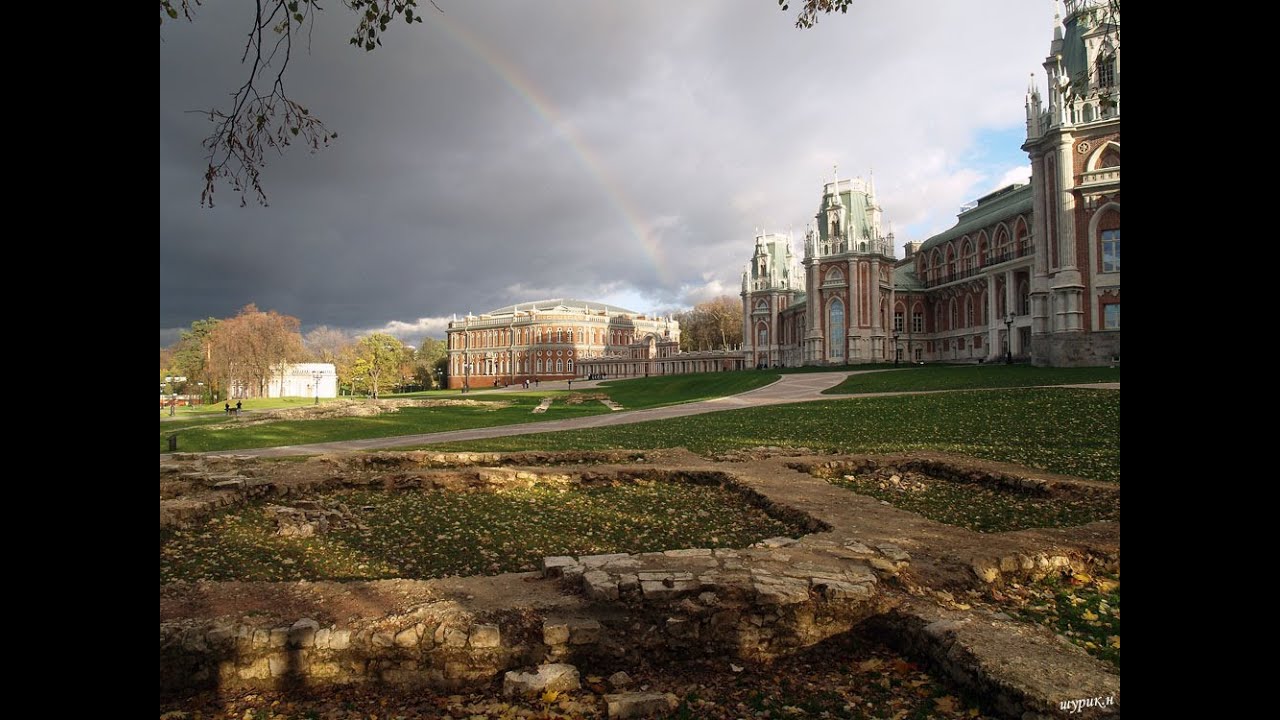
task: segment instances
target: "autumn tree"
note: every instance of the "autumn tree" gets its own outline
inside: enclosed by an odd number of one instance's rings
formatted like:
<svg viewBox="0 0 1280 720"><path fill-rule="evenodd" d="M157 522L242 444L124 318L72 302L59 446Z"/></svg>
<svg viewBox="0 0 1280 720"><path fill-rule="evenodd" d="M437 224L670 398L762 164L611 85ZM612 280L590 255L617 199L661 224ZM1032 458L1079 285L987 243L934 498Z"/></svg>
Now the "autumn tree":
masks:
<svg viewBox="0 0 1280 720"><path fill-rule="evenodd" d="M397 372L405 361L406 348L398 338L386 333L375 333L361 339L357 344L353 366L353 371L357 379L366 384L375 400L378 396L381 388L387 380L395 378Z"/></svg>
<svg viewBox="0 0 1280 720"><path fill-rule="evenodd" d="M308 42L316 14L322 10L318 0L255 0L241 63L247 66L244 82L231 94L230 104L204 111L212 127L202 143L206 151L205 186L200 197L202 205L213 206L215 186L225 181L239 194L242 207L251 192L262 205L267 204L260 176L269 154L281 154L296 142L316 151L338 138L306 106L289 96L286 86L286 73L296 51ZM369 52L382 45L382 37L394 20L402 19L407 23L422 23L417 0L340 0L356 16L356 24L348 43ZM204 0L160 0L160 22L162 29L167 21L195 19L194 11Z"/></svg>
<svg viewBox="0 0 1280 720"><path fill-rule="evenodd" d="M741 316L741 302L729 296L721 296L697 305L691 310L675 314L674 318L681 324L681 350L686 352L722 349L726 350L742 345Z"/></svg>
<svg viewBox="0 0 1280 720"><path fill-rule="evenodd" d="M210 335L209 370L223 385L230 388L233 382L239 384L241 396L246 393L256 396L266 396L268 383L277 372L283 381L286 364L302 359L305 355L297 318L272 311L262 312L253 304L248 304L235 317L221 321Z"/></svg>
<svg viewBox="0 0 1280 720"><path fill-rule="evenodd" d="M445 380L445 372L447 368L447 345L444 340L427 337L422 342L415 355L415 376L419 385L430 388L435 386L438 371L438 376L442 387Z"/></svg>
<svg viewBox="0 0 1280 720"><path fill-rule="evenodd" d="M170 347L171 355L170 366L175 374L187 377L189 383L205 383L206 392L211 396L222 388L211 369L212 353L211 336L221 320L211 317L192 322L190 329L182 331L180 339Z"/></svg>

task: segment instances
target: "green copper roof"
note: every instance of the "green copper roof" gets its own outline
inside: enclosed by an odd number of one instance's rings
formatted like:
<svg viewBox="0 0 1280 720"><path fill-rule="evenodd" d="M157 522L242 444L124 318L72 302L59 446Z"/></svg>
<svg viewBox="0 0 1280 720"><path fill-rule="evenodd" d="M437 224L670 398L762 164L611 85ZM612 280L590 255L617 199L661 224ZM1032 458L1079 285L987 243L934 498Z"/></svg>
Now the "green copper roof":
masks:
<svg viewBox="0 0 1280 720"><path fill-rule="evenodd" d="M893 279L894 287L898 290L921 290L925 289L923 284L919 281L916 275L914 263L907 263L894 268Z"/></svg>
<svg viewBox="0 0 1280 720"><path fill-rule="evenodd" d="M998 190L979 199L976 207L961 213L955 226L928 239L921 248L920 252L927 251L949 241L994 225L1000 221L1014 218L1019 214L1030 213L1032 208L1032 196L1030 184L1014 184Z"/></svg>
<svg viewBox="0 0 1280 720"><path fill-rule="evenodd" d="M855 240L873 237L868 209L870 205L868 195L861 190L840 190L840 196L851 224L847 235ZM820 239L825 240L828 236L828 231L826 211L829 195L824 194L817 216L817 222Z"/></svg>
<svg viewBox="0 0 1280 720"><path fill-rule="evenodd" d="M1064 70L1073 83L1082 84L1087 82L1089 78L1089 70L1085 45L1083 38L1084 27L1077 14L1068 19L1065 25L1065 32L1062 53Z"/></svg>

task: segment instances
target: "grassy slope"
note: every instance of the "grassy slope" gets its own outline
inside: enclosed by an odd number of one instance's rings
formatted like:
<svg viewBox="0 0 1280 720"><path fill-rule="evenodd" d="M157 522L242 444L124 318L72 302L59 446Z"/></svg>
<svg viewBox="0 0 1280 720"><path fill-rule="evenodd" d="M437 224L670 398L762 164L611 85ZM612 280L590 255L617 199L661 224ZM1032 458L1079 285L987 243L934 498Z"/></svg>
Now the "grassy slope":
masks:
<svg viewBox="0 0 1280 720"><path fill-rule="evenodd" d="M372 417L282 421L221 429L208 429L199 426L216 422L234 421L219 412L161 422L160 451L167 452L167 435L180 430L179 449L185 452L228 450L386 437L574 418L611 412L596 400L570 406L561 400L570 394L561 390L548 392L474 394L466 397L479 401L511 401L513 406L499 410L466 407L402 408L399 412ZM589 393L605 393L628 410L686 402L739 393L769 384L779 377L773 373L739 372L672 376L613 381L608 386L583 391ZM245 410L305 406L314 401L287 399L247 401ZM546 413L533 414L532 410L547 395L557 399ZM422 393L415 397L441 397L443 393Z"/></svg>
<svg viewBox="0 0 1280 720"><path fill-rule="evenodd" d="M929 366L909 367L890 372L880 372L849 376L844 382L823 392L835 395L841 394L952 389L978 389L1102 382L1120 382L1120 368L1043 368L1024 365L970 365L966 366Z"/></svg>
<svg viewBox="0 0 1280 720"><path fill-rule="evenodd" d="M1017 389L883 398L843 399L722 412L663 421L558 433L547 433L434 446L438 448L484 450L570 449L687 447L695 452L706 453L765 445L786 445L844 452L882 452L929 449L1004 461L1100 480L1118 481L1120 473L1120 396L1116 391L1060 389Z"/></svg>

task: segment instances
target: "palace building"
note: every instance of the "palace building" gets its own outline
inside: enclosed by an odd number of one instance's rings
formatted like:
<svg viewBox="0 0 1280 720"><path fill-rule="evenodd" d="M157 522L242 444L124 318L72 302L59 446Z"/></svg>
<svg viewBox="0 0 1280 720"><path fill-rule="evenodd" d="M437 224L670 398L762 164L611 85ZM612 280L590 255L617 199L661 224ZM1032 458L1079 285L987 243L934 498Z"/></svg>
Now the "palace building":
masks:
<svg viewBox="0 0 1280 720"><path fill-rule="evenodd" d="M805 365L843 365L876 362L1030 362L1037 365L1067 366L1118 363L1120 348L1120 62L1118 6L1105 0L1065 0L1066 19L1055 18L1055 31L1044 66L1049 84L1044 96L1033 80L1026 94L1026 151L1031 163L1030 183L1009 185L963 206L953 227L921 242L906 242L904 258L896 258L894 232L886 232L872 179L834 177L822 187L816 213L803 238L803 255L797 262L789 235L758 232L741 284L743 347L681 354L679 325L668 318L650 317L610 305L576 300L553 300L515 305L453 321L448 328L450 388L593 376L625 377Z"/></svg>
<svg viewBox="0 0 1280 720"><path fill-rule="evenodd" d="M572 299L555 299L507 306L477 316L469 315L448 323L449 388L481 387L547 380L564 380L595 374L644 375L650 361L678 354L680 331L678 323L668 318L651 317L612 305Z"/></svg>
<svg viewBox="0 0 1280 720"><path fill-rule="evenodd" d="M804 234L803 284L793 261L790 236L758 234L749 267L742 275L743 347L751 366L835 365L892 361L1029 361L1040 366L1098 365L1120 361L1120 102L1119 17L1101 0L1068 0L1066 21L1059 21L1044 65L1048 78L1047 104L1033 83L1026 96L1027 139L1022 147L1031 160L1031 182L999 189L962 208L955 226L922 242L906 243L905 258L895 259L893 233L883 233L880 209L871 180L835 178L824 186L813 226Z"/></svg>

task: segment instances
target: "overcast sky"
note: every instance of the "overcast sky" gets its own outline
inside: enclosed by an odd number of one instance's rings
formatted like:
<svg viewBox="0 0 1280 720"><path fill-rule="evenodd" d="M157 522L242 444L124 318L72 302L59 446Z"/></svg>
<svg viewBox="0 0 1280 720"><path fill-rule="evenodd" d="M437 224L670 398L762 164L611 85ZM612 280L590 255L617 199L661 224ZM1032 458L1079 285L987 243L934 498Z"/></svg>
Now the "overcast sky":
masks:
<svg viewBox="0 0 1280 720"><path fill-rule="evenodd" d="M162 346L195 318L230 316L247 303L297 316L305 330L321 324L361 331L388 329L414 342L426 334L441 337L450 314L480 313L506 304L563 296L611 302L643 312L683 307L725 293L736 295L756 228L795 233L797 254L834 164L843 178L873 171L884 219L893 223L899 246L951 227L961 204L1013 181L1026 181L1024 93L1033 70L1039 79L1052 30L1049 4L1016 0L858 0L848 14L823 17L816 28L799 31L773 0L653 0L648 2L437 0L443 14L426 5L424 24L393 23L377 51L368 54L346 44L357 19L337 1L316 17L309 54L297 52L287 74L288 91L340 135L334 146L315 154L298 149L271 160L262 177L271 206L241 206L229 187L219 187L216 208L200 207L206 120L192 111L223 104L246 72L238 62L250 19L246 3L206 2L193 23L166 22L160 33L160 322Z"/></svg>

